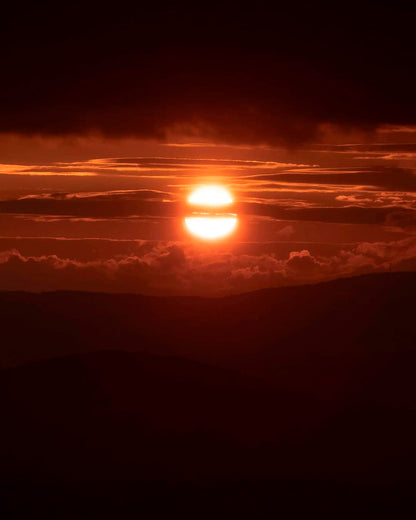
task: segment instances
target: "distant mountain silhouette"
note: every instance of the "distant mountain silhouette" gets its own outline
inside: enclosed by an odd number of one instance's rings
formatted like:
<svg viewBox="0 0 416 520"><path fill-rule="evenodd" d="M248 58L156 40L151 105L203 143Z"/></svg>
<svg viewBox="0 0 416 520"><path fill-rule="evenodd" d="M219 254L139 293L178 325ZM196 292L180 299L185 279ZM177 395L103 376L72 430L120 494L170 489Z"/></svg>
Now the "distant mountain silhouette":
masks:
<svg viewBox="0 0 416 520"><path fill-rule="evenodd" d="M0 384L2 427L0 448L2 488L0 506L6 518L164 518L178 515L183 518L350 518L358 511L368 517L386 515L403 518L415 511L414 486L416 455L416 390L414 380L416 333L413 298L416 293L416 273L399 273L346 279L318 285L269 290L218 299L153 297L62 292L40 294L0 293L0 315L2 338Z"/></svg>

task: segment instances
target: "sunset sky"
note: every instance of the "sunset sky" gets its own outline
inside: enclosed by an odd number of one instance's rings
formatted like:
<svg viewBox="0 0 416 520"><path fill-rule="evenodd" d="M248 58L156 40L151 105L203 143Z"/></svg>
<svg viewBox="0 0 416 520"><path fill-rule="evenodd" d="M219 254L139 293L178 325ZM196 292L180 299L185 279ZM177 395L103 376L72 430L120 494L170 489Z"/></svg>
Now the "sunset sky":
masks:
<svg viewBox="0 0 416 520"><path fill-rule="evenodd" d="M2 79L0 91L0 290L47 290L64 289L171 294L221 295L274 286L301 284L364 273L416 269L416 76L414 68L414 12L404 16L378 2L349 2L343 13L324 6L268 14L268 6L251 14L250 10L211 6L189 8L136 6L113 11L98 3L84 8L82 1L58 6L43 2L29 10L11 12L0 37L2 48ZM221 241L202 242L187 233L183 220L190 210L186 200L193 188L204 183L226 186L235 199L232 209L240 218L236 232Z"/></svg>

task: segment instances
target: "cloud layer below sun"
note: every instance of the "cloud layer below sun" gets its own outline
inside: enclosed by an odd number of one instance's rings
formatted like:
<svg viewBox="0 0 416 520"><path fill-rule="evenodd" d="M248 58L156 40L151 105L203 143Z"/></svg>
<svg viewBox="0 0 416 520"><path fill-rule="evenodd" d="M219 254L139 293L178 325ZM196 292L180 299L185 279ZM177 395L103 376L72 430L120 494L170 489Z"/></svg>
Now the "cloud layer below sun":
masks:
<svg viewBox="0 0 416 520"><path fill-rule="evenodd" d="M274 253L250 254L202 250L195 246L171 243L150 245L142 244L137 253L99 260L81 261L62 258L56 255L24 256L17 250L10 250L0 253L0 290L83 290L113 292L136 292L160 295L173 294L214 296L280 286L324 281L337 277L395 270L416 270L416 237L395 242L363 243L349 249L343 249L331 256L314 256L306 249L290 252L287 258L279 259Z"/></svg>

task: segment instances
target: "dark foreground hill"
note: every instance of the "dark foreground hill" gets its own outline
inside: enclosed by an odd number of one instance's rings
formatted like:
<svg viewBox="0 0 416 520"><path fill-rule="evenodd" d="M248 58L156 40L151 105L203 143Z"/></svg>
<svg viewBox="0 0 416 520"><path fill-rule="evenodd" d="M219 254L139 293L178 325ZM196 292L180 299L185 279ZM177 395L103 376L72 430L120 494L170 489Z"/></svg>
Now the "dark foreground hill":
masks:
<svg viewBox="0 0 416 520"><path fill-rule="evenodd" d="M185 518L350 518L358 515L412 518L415 512L414 492L416 459L416 389L414 381L416 334L414 319L415 273L359 277L318 285L264 291L221 299L167 298L79 293L1 293L0 302L2 341L0 383L2 427L0 475L2 479L0 506L6 518L165 518L170 515Z"/></svg>

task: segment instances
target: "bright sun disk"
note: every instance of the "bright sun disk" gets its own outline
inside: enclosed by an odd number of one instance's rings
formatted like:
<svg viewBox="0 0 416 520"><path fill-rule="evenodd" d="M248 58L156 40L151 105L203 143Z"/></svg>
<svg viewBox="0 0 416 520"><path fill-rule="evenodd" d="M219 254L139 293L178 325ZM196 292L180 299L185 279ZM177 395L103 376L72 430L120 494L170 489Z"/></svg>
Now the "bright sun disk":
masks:
<svg viewBox="0 0 416 520"><path fill-rule="evenodd" d="M185 224L190 233L198 237L211 240L214 239L218 239L226 236L234 230L237 224L237 217L233 216L198 216L194 217L189 217L185 218Z"/></svg>
<svg viewBox="0 0 416 520"><path fill-rule="evenodd" d="M218 213L217 211L209 210L208 207L216 208L234 203L233 199L229 191L225 187L214 185L205 185L197 188L191 193L188 199L188 203L197 206L201 206L202 212L195 212L190 216L186 217L184 221L186 227L191 234L199 238L210 240L220 239L228 235L233 232L237 225L238 220L236 214L226 213Z"/></svg>
<svg viewBox="0 0 416 520"><path fill-rule="evenodd" d="M233 201L232 196L226 188L220 186L210 185L205 186L201 186L191 193L188 199L189 203L194 205L209 206L221 206L231 204Z"/></svg>

